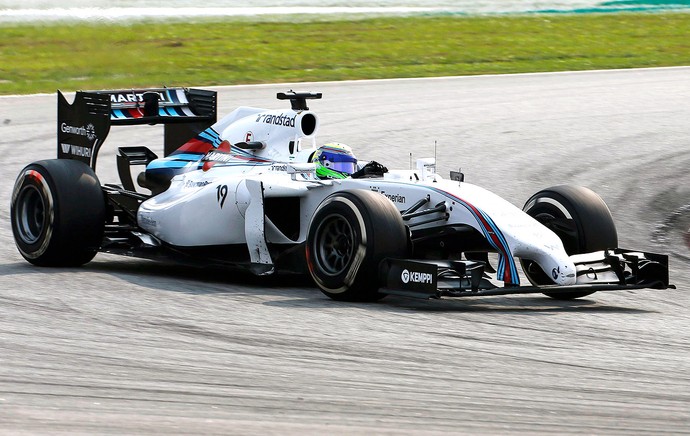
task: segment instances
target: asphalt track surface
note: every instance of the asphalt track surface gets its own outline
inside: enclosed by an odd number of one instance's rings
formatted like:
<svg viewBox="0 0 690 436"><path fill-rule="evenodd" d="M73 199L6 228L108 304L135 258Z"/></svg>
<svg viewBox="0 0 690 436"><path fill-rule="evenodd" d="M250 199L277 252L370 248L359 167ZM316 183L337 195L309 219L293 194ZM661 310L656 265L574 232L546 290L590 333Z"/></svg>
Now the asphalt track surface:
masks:
<svg viewBox="0 0 690 436"><path fill-rule="evenodd" d="M17 173L30 161L55 157L55 96L0 97L0 434L302 434L497 433L678 434L690 432L690 250L682 241L690 221L690 68L287 85L219 88L220 114L242 105L282 108L274 93L288 89L322 91L325 99L310 104L321 116L320 142L338 140L352 145L361 158L375 159L391 167L408 167L410 158L437 154L440 174L462 167L468 180L485 186L521 206L532 193L554 184L573 183L592 187L606 200L618 225L620 246L671 254L671 277L678 290L598 293L576 302L559 302L540 295L429 301L390 297L372 305L332 302L306 281L288 277L259 279L218 271L195 270L102 254L84 268L48 269L30 266L15 250L9 222L10 193ZM160 148L163 137L158 127L114 128L100 155L99 171L103 182L115 182L114 152L117 146L144 144Z"/></svg>

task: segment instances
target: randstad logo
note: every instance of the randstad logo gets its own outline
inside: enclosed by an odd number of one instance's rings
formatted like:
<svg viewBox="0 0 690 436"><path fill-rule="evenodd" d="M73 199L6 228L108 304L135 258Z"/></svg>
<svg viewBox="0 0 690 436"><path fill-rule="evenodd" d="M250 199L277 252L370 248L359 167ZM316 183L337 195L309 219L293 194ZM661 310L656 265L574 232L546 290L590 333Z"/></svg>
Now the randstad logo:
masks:
<svg viewBox="0 0 690 436"><path fill-rule="evenodd" d="M402 271L401 278L402 282L406 284L411 282L416 283L424 283L429 284L433 283L433 278L432 274L412 271L406 269Z"/></svg>

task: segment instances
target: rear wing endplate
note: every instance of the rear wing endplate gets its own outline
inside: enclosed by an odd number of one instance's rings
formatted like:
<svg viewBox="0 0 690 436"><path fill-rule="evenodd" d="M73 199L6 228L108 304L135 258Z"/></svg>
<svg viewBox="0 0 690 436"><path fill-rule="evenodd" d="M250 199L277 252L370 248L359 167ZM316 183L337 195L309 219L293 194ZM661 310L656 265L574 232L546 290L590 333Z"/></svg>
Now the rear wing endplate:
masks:
<svg viewBox="0 0 690 436"><path fill-rule="evenodd" d="M164 152L166 156L216 122L217 114L217 95L215 91L181 88L157 88L153 89L94 91L78 91L72 104L58 90L57 143L57 158L82 160L95 170L98 151L108 134L111 126L126 125L164 124Z"/></svg>

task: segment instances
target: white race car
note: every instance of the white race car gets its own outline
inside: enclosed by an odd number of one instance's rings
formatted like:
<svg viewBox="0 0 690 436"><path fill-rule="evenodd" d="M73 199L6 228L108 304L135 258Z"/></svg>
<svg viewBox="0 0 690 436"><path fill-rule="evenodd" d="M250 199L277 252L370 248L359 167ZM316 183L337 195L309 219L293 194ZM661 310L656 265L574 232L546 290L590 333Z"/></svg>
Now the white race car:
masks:
<svg viewBox="0 0 690 436"><path fill-rule="evenodd" d="M247 269L259 275L282 271L309 273L322 292L336 300L371 301L390 294L429 298L540 292L555 298L574 299L601 290L649 288L669 289L668 256L618 249L616 228L606 205L597 194L583 187L557 186L535 193L522 210L487 190L464 181L463 173L453 171L447 179L436 173L434 159L420 159L414 169L389 170L378 162L359 162L346 145L334 143L316 147L318 116L307 108L307 100L321 98L321 93L278 93L278 99L291 101L291 108L272 110L242 106L216 122L216 92L196 89L166 88L142 90L78 92L72 105L58 92L58 159L33 162L19 173L12 196L11 219L16 244L22 256L33 264L43 266L77 266L91 261L98 251L206 266ZM95 173L97 154L112 125L165 124L165 157L159 158L146 147L120 147L117 161L121 185L101 185ZM143 165L135 186L130 168ZM518 261L530 284L521 286Z"/></svg>

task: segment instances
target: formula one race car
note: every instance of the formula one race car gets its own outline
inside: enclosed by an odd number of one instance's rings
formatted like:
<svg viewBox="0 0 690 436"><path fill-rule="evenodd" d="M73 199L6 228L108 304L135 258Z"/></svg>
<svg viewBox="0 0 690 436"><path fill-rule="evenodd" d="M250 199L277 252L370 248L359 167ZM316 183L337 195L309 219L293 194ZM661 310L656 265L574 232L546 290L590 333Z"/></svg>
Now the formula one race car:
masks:
<svg viewBox="0 0 690 436"><path fill-rule="evenodd" d="M197 89L167 88L142 90L78 92L72 105L58 90L58 158L30 163L18 176L12 196L11 217L16 246L27 261L39 266L78 266L91 261L98 251L198 265L245 269L260 275L283 271L309 274L324 293L335 300L372 301L389 294L429 298L531 293L543 293L554 298L571 299L604 290L674 287L669 284L667 256L617 248L617 231L608 208L598 195L584 187L558 186L538 192L529 199L522 210L489 191L464 181L464 174L452 171L448 180L436 173L434 159L420 159L415 169L389 170L379 162L358 162L347 145L335 143L316 148L315 136L319 125L318 116L307 108L307 100L322 98L320 93L278 92L277 99L290 101L292 109L272 110L241 106L216 123L216 92ZM101 185L95 173L98 152L112 125L165 124L165 156L161 158L144 146L120 146L116 161L121 183ZM132 169L143 166L135 187ZM530 285L521 285L518 262Z"/></svg>

